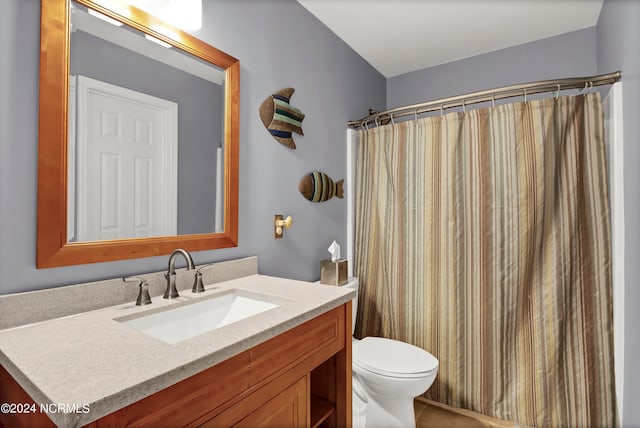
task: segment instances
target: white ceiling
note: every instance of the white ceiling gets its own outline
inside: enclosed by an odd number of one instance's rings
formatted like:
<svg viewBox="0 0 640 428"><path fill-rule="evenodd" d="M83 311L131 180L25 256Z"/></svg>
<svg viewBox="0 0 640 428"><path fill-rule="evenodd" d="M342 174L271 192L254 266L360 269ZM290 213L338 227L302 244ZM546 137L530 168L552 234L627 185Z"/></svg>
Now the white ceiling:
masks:
<svg viewBox="0 0 640 428"><path fill-rule="evenodd" d="M387 78L413 71L584 28L595 26L604 0L297 0L314 15Z"/></svg>

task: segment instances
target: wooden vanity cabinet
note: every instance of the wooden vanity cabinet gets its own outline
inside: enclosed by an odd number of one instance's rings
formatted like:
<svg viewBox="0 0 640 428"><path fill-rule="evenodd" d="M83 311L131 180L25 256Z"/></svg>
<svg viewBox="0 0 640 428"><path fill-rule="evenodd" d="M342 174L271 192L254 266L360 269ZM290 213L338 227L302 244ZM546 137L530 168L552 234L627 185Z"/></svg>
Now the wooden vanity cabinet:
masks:
<svg viewBox="0 0 640 428"><path fill-rule="evenodd" d="M86 426L93 428L140 427L146 426L229 427L351 427L351 302L347 302L273 338L178 383L95 421Z"/></svg>

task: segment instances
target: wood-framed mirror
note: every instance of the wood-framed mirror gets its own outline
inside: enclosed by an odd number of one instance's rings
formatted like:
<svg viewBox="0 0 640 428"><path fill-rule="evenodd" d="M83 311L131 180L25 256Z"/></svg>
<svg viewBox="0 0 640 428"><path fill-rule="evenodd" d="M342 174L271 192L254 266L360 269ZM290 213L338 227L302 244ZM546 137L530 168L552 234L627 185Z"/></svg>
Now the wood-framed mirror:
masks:
<svg viewBox="0 0 640 428"><path fill-rule="evenodd" d="M117 0L48 0L42 2L41 18L38 178L37 268L43 268L139 258L168 254L176 248L197 251L237 246L238 231L239 107L239 60L176 28L172 27L141 10ZM77 83L71 69L71 39L74 8L84 11L92 11L112 19L118 25L124 25L129 32L151 37L156 42L164 43L165 47L190 57L189 61L218 69L223 78L219 111L221 127L220 135L211 135L206 145L225 148L217 151L222 166L220 192L216 200L220 221L212 230L180 231L175 217L185 216L179 211L168 216L170 227L154 233L135 230L126 234L76 234L77 225L86 222L78 215L80 203L76 200L86 180L78 172L78 163L87 158L87 152L76 148L75 143L89 133L74 122L76 105L70 101L83 98L75 93ZM123 183L124 179L101 171L99 176L111 178L96 187L83 190L84 194L99 196L84 203L88 208L102 201L104 210L134 204L142 205L141 211L151 219L159 210L148 201L159 199L145 194L145 187ZM157 194L172 194L174 212L181 206L194 205L181 201L180 194L198 195L215 184L205 181L203 189L180 190L178 184L169 182L167 189ZM153 176L149 171L167 170L165 163L152 164L147 169L133 170L134 177L142 176L146 184L166 181L163 174ZM114 165L121 170L122 162L110 163L104 160L83 166L84 170L99 170L101 164L107 170ZM141 126L136 122L136 137L159 134L152 125ZM123 122L116 119L110 122L103 115L96 126L112 131ZM183 135L175 129L183 124L176 120L177 126L158 125L179 141ZM137 213L123 215L113 210L111 221L133 215L136 226L140 217ZM113 203L115 195L124 192L136 198L133 202L125 198ZM214 208L205 203L198 210L214 217ZM204 160L215 169L216 158ZM176 158L171 165L179 169ZM178 175L178 183L187 180ZM101 218L110 216L102 211ZM109 182L118 184L109 188Z"/></svg>

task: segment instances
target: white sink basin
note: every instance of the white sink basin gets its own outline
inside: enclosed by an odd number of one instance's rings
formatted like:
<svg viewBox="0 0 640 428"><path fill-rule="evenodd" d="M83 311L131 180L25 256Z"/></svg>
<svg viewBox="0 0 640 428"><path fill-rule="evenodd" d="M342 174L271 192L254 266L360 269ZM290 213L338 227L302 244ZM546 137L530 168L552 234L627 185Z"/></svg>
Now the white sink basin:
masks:
<svg viewBox="0 0 640 428"><path fill-rule="evenodd" d="M261 313L279 306L271 301L249 294L238 294L238 290L233 289L224 294L208 299L125 321L123 323L141 332L159 339L167 343L173 344Z"/></svg>

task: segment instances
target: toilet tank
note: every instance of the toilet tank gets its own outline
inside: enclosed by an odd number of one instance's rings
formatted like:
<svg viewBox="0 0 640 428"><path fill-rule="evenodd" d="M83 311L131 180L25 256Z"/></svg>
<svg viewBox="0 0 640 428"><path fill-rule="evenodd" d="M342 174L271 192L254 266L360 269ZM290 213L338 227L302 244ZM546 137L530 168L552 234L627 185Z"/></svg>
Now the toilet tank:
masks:
<svg viewBox="0 0 640 428"><path fill-rule="evenodd" d="M349 277L348 282L341 287L351 288L356 290L356 295L352 301L352 337L355 330L357 311L358 305L358 299L359 279L355 277Z"/></svg>

